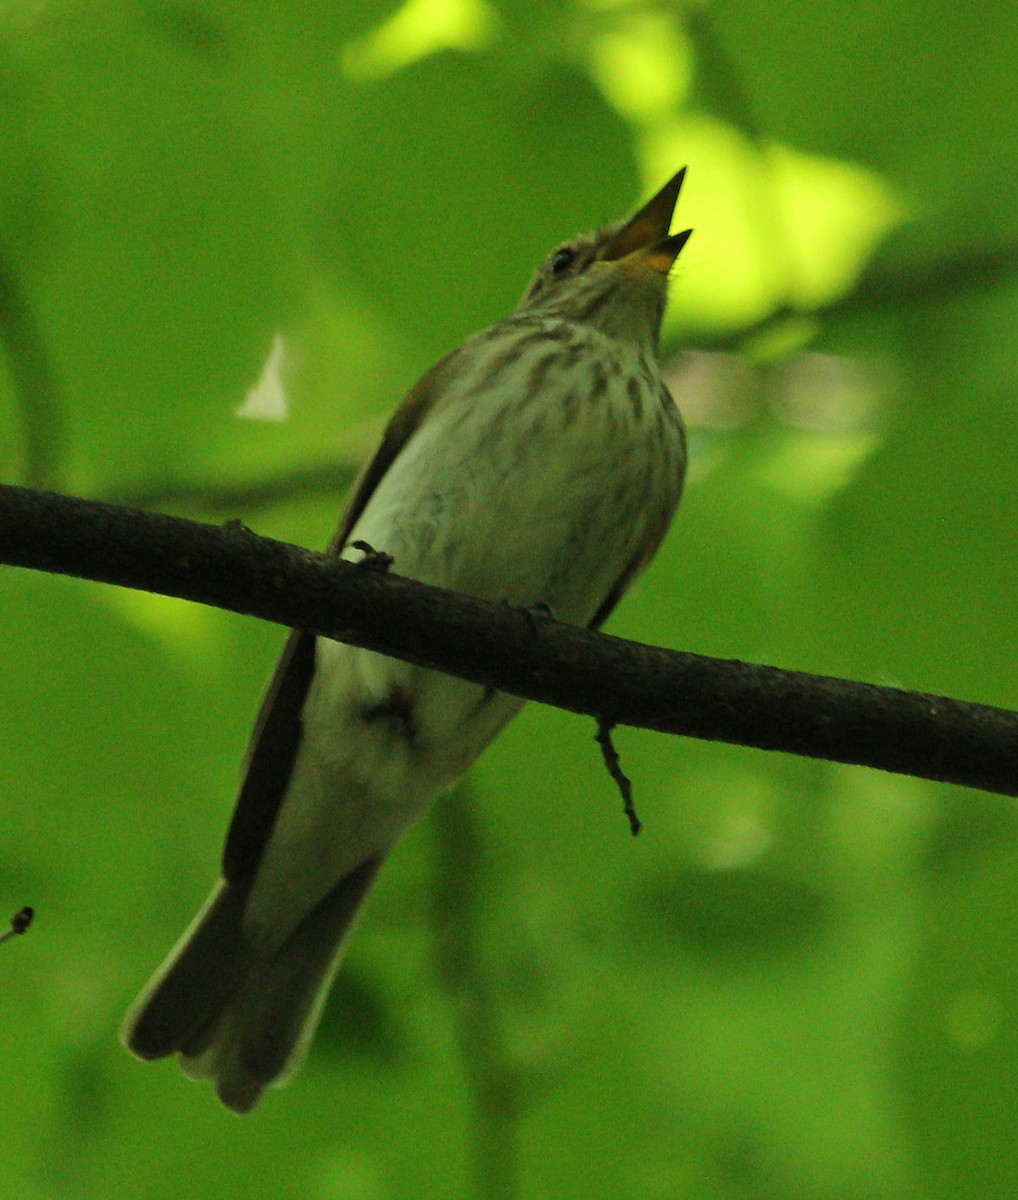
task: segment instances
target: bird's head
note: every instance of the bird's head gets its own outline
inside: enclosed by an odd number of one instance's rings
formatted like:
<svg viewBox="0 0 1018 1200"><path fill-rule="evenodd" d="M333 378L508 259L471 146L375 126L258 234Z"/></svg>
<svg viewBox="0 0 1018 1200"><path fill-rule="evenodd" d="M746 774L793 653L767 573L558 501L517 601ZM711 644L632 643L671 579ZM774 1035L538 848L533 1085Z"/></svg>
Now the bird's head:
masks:
<svg viewBox="0 0 1018 1200"><path fill-rule="evenodd" d="M517 313L546 315L593 326L613 337L656 344L665 307L669 272L692 231L669 235L669 227L685 174L685 167L631 218L578 237L558 247L538 270L518 306Z"/></svg>

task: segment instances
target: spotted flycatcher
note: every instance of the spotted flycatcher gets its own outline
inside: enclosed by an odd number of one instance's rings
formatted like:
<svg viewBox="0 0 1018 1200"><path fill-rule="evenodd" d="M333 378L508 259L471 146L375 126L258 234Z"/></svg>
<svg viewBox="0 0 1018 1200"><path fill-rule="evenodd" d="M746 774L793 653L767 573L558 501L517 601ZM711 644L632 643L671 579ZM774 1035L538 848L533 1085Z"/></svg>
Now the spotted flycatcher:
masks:
<svg viewBox="0 0 1018 1200"><path fill-rule="evenodd" d="M597 628L659 547L680 498L686 464L682 421L660 373L656 353L670 270L691 231L668 235L684 172L679 172L633 218L563 244L541 265L513 314L463 343L424 376L396 412L352 496L333 546L345 557L359 558L358 542L390 555L399 574L493 601L546 608L560 621ZM518 698L365 650L294 631L260 709L224 854L222 880L129 1014L124 1037L131 1051L148 1060L179 1052L186 1074L212 1080L223 1104L239 1113L252 1109L265 1087L291 1077L303 1059L356 916L385 858L403 832L460 777L523 705Z"/></svg>

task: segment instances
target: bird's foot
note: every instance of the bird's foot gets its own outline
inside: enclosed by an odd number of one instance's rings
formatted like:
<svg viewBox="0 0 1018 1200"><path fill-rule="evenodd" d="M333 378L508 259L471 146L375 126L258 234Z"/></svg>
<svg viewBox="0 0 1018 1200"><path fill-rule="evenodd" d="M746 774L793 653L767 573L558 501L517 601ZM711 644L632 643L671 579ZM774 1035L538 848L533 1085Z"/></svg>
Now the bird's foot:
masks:
<svg viewBox="0 0 1018 1200"><path fill-rule="evenodd" d="M349 547L361 551L364 556L357 565L366 569L387 572L394 562L393 556L383 551L377 550L364 540L356 540L349 543Z"/></svg>

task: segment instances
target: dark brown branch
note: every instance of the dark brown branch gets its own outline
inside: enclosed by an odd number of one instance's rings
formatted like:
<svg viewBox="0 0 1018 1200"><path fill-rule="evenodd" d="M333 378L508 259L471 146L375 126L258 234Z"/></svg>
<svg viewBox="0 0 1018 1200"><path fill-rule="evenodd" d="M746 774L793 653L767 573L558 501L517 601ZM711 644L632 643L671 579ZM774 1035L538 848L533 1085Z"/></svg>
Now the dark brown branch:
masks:
<svg viewBox="0 0 1018 1200"><path fill-rule="evenodd" d="M237 523L221 527L9 486L0 486L0 562L170 595L296 627L381 652L525 697L616 723L872 767L1018 796L1018 713L941 697L651 647L547 620L536 623L529 613L459 595L255 535Z"/></svg>

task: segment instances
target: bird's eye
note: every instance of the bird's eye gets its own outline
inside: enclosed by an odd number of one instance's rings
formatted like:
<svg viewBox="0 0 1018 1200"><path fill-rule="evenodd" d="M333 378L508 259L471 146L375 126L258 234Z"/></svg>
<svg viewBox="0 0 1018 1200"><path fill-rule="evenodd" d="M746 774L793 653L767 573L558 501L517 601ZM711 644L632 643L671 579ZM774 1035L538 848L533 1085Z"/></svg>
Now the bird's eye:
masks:
<svg viewBox="0 0 1018 1200"><path fill-rule="evenodd" d="M555 252L551 259L549 269L552 276L561 276L572 266L576 258L576 253L572 249L566 248L562 248Z"/></svg>

